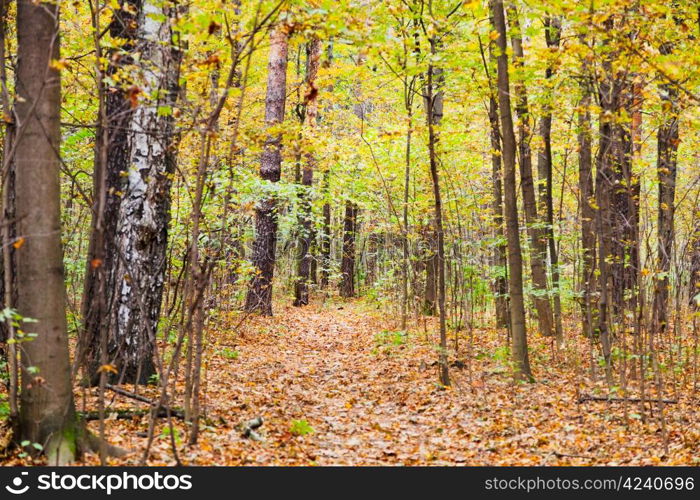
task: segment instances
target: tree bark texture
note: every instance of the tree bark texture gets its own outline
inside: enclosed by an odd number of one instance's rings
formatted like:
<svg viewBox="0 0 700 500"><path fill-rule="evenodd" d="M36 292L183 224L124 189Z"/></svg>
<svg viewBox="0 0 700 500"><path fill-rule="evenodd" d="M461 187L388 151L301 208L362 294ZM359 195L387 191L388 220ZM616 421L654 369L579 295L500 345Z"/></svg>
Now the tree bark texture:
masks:
<svg viewBox="0 0 700 500"><path fill-rule="evenodd" d="M95 152L95 172L93 176L93 210L82 306L84 329L80 338L81 352L89 381L93 386L98 383L102 356L101 349L101 333L106 332L114 350L116 343L116 316L112 308L119 260L117 252L117 225L122 197L125 188L124 175L130 169L130 144L129 129L133 111L129 93L130 84L120 86L106 85L104 91L104 120L97 132ZM132 53L136 46L138 35L137 24L141 1L121 1L119 9L114 9L109 27L111 39L120 39L124 41L119 50L115 49L107 52L108 65L106 71L107 78L120 74L120 79L133 63Z"/></svg>
<svg viewBox="0 0 700 500"><path fill-rule="evenodd" d="M497 43L497 64L498 100L503 143L502 143L504 174L504 205L508 251L510 306L510 319L512 342L512 357L514 364L514 377L519 380L528 380L532 379L528 353L523 288L522 255L519 236L519 226L517 209L516 158L516 142L511 111L508 65L506 50L506 35L505 18L502 0L491 0L492 17L495 30L498 34Z"/></svg>
<svg viewBox="0 0 700 500"><path fill-rule="evenodd" d="M354 202L347 200L345 206L341 268L341 276L339 288L340 296L348 298L356 296L355 285L356 239L357 225L357 220L359 208Z"/></svg>
<svg viewBox="0 0 700 500"><path fill-rule="evenodd" d="M520 172L520 180L523 197L523 205L531 249L530 262L533 286L533 300L536 309L540 333L545 336L554 336L552 312L549 296L549 290L546 271L546 234L542 227L542 220L538 217L532 166L532 158L530 144L532 133L526 87L518 78L513 86L516 103L515 108L518 118L518 148ZM524 63L524 56L517 10L510 3L508 9L510 26L512 31L511 40L513 51L514 66L520 71Z"/></svg>
<svg viewBox="0 0 700 500"><path fill-rule="evenodd" d="M61 99L60 72L51 65L51 61L59 59L59 9L56 3L37 3L27 0L17 0L18 60L16 78L16 117L19 123L15 151L16 179L16 231L24 243L17 250L17 309L21 317L34 319L36 323L25 323L26 332L36 333L36 337L18 337L21 354L20 441L42 444L51 464L62 463L75 459L77 452L77 421L72 390L65 309L66 298L61 240L60 205L60 107Z"/></svg>
<svg viewBox="0 0 700 500"><path fill-rule="evenodd" d="M263 193L262 198L257 204L255 210L255 239L253 245L252 263L255 271L250 283L246 298L245 310L249 312L258 312L263 315L272 316L272 292L276 252L277 225L276 200L272 193ZM288 41L289 35L287 26L279 26L272 32L270 40L271 44L269 55L267 87L265 109L265 124L268 129L273 129L284 121L286 94L286 74L288 58ZM267 137L261 157L260 168L260 178L267 183L277 183L281 178L281 159L282 137L280 131L274 130L272 134Z"/></svg>
<svg viewBox="0 0 700 500"><path fill-rule="evenodd" d="M141 97L134 108L128 130L129 170L122 174L125 178L116 228L114 292L109 307L115 317L107 341L109 357L116 365L118 372L113 378L121 382L148 383L155 372L153 357L163 292L171 198L170 189L176 163L176 138L172 114L161 112L174 109L179 89L179 73L181 53L173 44L170 9L145 0L138 15L138 28L136 53L140 62L138 70L142 79ZM165 21L158 21L164 15Z"/></svg>
<svg viewBox="0 0 700 500"><path fill-rule="evenodd" d="M657 134L658 213L658 231L657 264L654 292L654 327L660 334L666 330L668 321L668 306L670 287L669 275L671 268L671 258L674 242L674 220L678 146L680 141L678 120L679 108L678 89L672 84L662 84L659 88L664 118ZM672 46L668 43L661 46L661 53L666 54L672 53Z"/></svg>
<svg viewBox="0 0 700 500"><path fill-rule="evenodd" d="M297 279L295 285L295 306L303 306L309 304L309 285L314 257L311 251L314 235L311 192L316 161L313 152L307 151L304 155L304 163L301 175L300 208L299 224L300 228L299 245L299 252L297 266ZM319 68L322 45L319 39L315 38L306 45L307 60L306 65L306 91L304 97L304 106L305 110L303 127L310 133L312 140L318 114L318 90L316 86L316 80Z"/></svg>

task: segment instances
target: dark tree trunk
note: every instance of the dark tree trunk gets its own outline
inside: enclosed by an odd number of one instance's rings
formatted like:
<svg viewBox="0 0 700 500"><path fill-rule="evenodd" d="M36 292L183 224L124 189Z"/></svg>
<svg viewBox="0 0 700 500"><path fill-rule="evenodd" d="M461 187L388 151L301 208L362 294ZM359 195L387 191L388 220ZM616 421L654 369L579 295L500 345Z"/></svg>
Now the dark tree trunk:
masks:
<svg viewBox="0 0 700 500"><path fill-rule="evenodd" d="M700 209L696 209L694 214L695 226L688 245L689 250L690 274L688 286L689 290L689 301L690 309L694 311L700 310Z"/></svg>
<svg viewBox="0 0 700 500"><path fill-rule="evenodd" d="M16 223L16 167L13 158L8 158L6 175L2 188L2 220L3 224L1 232L2 238L5 243L2 249L2 267L0 271L0 289L3 307L7 309L16 309L17 297L16 274L17 270L16 251L14 247L17 242ZM10 411L9 420L12 425L16 426L18 422L18 410L17 401L19 373L18 369L17 344L7 342L15 336L15 326L10 321L2 321L0 327L0 342L6 343L6 348L0 349L0 356L7 359L8 386L8 395ZM6 124L3 145L3 151L2 160L5 165L5 156L11 149L15 140L16 129L14 121ZM10 107L8 99L7 108L7 115L16 118ZM4 40L0 40L0 46L4 46Z"/></svg>
<svg viewBox="0 0 700 500"><path fill-rule="evenodd" d="M598 85L600 102L602 110L596 184L596 193L601 221L605 228L598 228L599 243L598 262L601 268L599 285L609 294L607 320L624 326L627 310L636 313L638 258L638 205L640 184L632 172L632 157L633 153L632 128L618 119L623 110L628 115L634 114L632 85L628 75L614 72L610 59L603 63L604 73ZM604 279L602 267L608 268Z"/></svg>
<svg viewBox="0 0 700 500"><path fill-rule="evenodd" d="M592 136L590 107L592 95L590 76L588 64L584 61L582 69L583 79L580 86L581 90L581 99L579 103L578 124L578 147L580 207L582 259L581 273L582 301L582 323L583 333L590 337L593 333L593 326L596 322L593 299L595 284L596 237L594 232L596 215L594 208L594 189L592 165Z"/></svg>
<svg viewBox="0 0 700 500"><path fill-rule="evenodd" d="M328 200L330 193L330 171L325 170L323 180L323 195L325 200L323 206L323 217L322 228L320 236L320 263L321 267L319 285L321 289L327 289L329 282L329 277L331 266L331 206Z"/></svg>
<svg viewBox="0 0 700 500"><path fill-rule="evenodd" d="M433 216L431 225L427 232L426 239L428 253L426 261L426 280L423 309L423 314L433 316L439 312L440 288L440 270L442 266L444 273L444 248L442 261L440 254L440 237L438 226L442 226L442 209L440 205L440 221L437 220L437 207ZM444 92L436 89L442 86L444 80L441 69L430 67L432 74L428 75L432 82L428 97L424 98L429 124L429 152L431 156L435 156L434 160L437 168L437 153L436 149L438 137L434 126L439 126L443 115ZM437 173L433 176L431 163L431 179L433 183L433 187L435 202L440 196L434 192L439 190L439 180ZM431 41L431 50L435 50L432 44L437 42ZM444 233L442 239L444 247ZM430 137L431 132L435 137ZM432 139L436 143L430 143ZM435 182L438 182L437 188Z"/></svg>
<svg viewBox="0 0 700 500"><path fill-rule="evenodd" d="M559 345L563 343L563 333L561 303L559 284L559 270L557 250L554 234L553 185L553 165L551 140L552 118L552 102L546 101L543 117L540 122L540 135L543 141L543 146L538 153L538 165L540 214L545 214L542 218L546 220L546 237L549 253L549 260L551 267L551 277L553 293L555 334ZM545 22L545 30L546 44L550 51L558 50L561 34L561 22L559 18L547 15ZM551 80L554 74L554 69L553 65L548 65L545 71L547 99L552 99Z"/></svg>
<svg viewBox="0 0 700 500"><path fill-rule="evenodd" d="M502 243L504 237L502 182L500 138L498 119L498 111L496 99L491 96L489 106L489 117L491 125L492 167L493 207L496 242L493 258L497 274L493 284L495 297L496 323L497 328L507 328L509 319L508 310L507 256L506 244Z"/></svg>
<svg viewBox="0 0 700 500"><path fill-rule="evenodd" d="M523 203L531 249L530 263L534 293L532 298L536 309L540 333L545 336L554 336L553 322L546 271L546 258L547 254L546 239L546 233L541 226L542 220L538 217L532 166L530 143L532 134L531 130L529 109L526 89L522 81L517 80L513 86L516 103L515 107L518 117L518 143L521 187L523 196ZM524 57L517 10L509 3L508 11L512 30L511 41L513 50L514 66L521 70L524 63Z"/></svg>
<svg viewBox="0 0 700 500"><path fill-rule="evenodd" d="M658 131L657 140L657 171L659 184L658 205L658 221L657 278L655 282L654 295L654 327L660 334L666 330L668 321L668 305L670 286L669 274L671 266L671 257L674 240L674 226L675 194L679 135L678 116L679 112L678 91L676 85L664 84L659 87L664 119ZM662 54L670 54L673 48L669 43L662 45L661 50Z"/></svg>
<svg viewBox="0 0 700 500"><path fill-rule="evenodd" d="M60 203L60 110L61 96L60 73L50 62L59 59L59 11L57 3L38 3L28 0L17 0L18 59L16 78L16 118L23 128L22 134L17 135L15 148L16 182L16 227L18 236L24 239L24 243L17 251L17 310L22 316L36 321L30 328L38 336L21 344L21 375L20 435L17 441L41 444L51 464L61 464L75 459L78 452L78 428L72 389L65 308L66 298L61 240Z"/></svg>
<svg viewBox="0 0 700 500"><path fill-rule="evenodd" d="M614 69L611 53L603 59L601 79L598 84L600 105L602 110L600 120L600 142L597 163L596 190L599 248L598 252L599 278L599 331L608 370L606 374L610 381L610 352L612 337L611 325L626 333L630 315L637 319L638 272L639 214L638 207L640 184L632 172L632 157L633 153L632 128L626 121L619 118L622 112L631 117L635 112L634 105L636 101L628 69ZM616 29L616 19L612 18L605 23L609 30Z"/></svg>
<svg viewBox="0 0 700 500"><path fill-rule="evenodd" d="M323 201L322 214L323 219L319 239L319 258L315 261L320 265L319 288L326 289L329 283L329 277L331 266L331 218L330 189L330 170L327 166L323 173L322 190ZM326 47L326 56L323 63L323 67L327 69L331 67L333 56L333 43L330 41ZM329 85L327 89L329 93L332 93L333 85Z"/></svg>
<svg viewBox="0 0 700 500"><path fill-rule="evenodd" d="M434 68L431 62L428 67L425 94L428 131L429 136L428 141L430 171L433 190L434 204L434 225L437 243L435 264L437 268L437 300L439 316L440 340L440 350L438 359L440 383L445 386L451 385L447 357L446 304L445 257L442 197L439 180L439 161L437 148L439 139L438 127L443 115L444 93L442 88L445 83L441 68ZM430 50L431 56L436 57L438 41L433 36L430 40Z"/></svg>
<svg viewBox="0 0 700 500"><path fill-rule="evenodd" d="M9 243L15 240L16 236L14 232L15 208L14 196L15 188L15 170L12 158L6 158L12 147L15 137L15 125L8 89L10 88L6 69L10 66L6 51L6 44L9 27L9 18L8 13L11 0L0 0L0 76L2 112L5 116L3 146L0 158L7 167L2 186L2 209L3 225L0 233L4 242L1 256L3 261L0 270L0 297L3 307L13 309L16 302L16 289L14 285L14 275L16 267L13 248ZM16 400L14 392L16 388L15 370L16 351L15 347L7 346L8 364L8 370L10 374L11 418L16 420ZM10 337L11 326L6 322L0 322L0 342L6 342Z"/></svg>
<svg viewBox="0 0 700 500"><path fill-rule="evenodd" d="M318 245L318 237L317 230L313 224L312 225L310 231L311 236L310 249L311 258L310 261L310 273L309 282L314 284L318 284L318 256L319 252Z"/></svg>
<svg viewBox="0 0 700 500"><path fill-rule="evenodd" d="M276 199L271 193L264 193L256 206L255 241L254 239L252 261L255 273L250 283L246 299L245 310L249 312L258 312L263 315L272 315L272 289L275 263L277 226ZM266 127L270 128L283 122L286 97L286 73L288 57L288 29L284 26L280 26L271 35L271 44L269 56L265 119ZM270 183L279 182L281 173L281 134L278 132L267 137L261 158L260 175L263 180Z"/></svg>
<svg viewBox="0 0 700 500"><path fill-rule="evenodd" d="M409 196L411 173L411 152L413 129L413 83L406 84L404 95L405 106L407 113L407 126L405 152L403 204L402 209L403 231L401 240L402 246L402 264L403 268L401 274L401 288L402 292L401 303L401 325L402 331L406 329L408 316L409 290L410 256L409 223Z"/></svg>
<svg viewBox="0 0 700 500"><path fill-rule="evenodd" d="M512 354L515 378L519 380L531 380L532 376L529 363L522 275L522 255L519 236L516 187L516 143L511 112L510 91L508 69L506 32L505 19L502 0L491 0L492 17L495 30L498 34L497 43L497 73L500 119L503 142L502 146L504 171L504 204L508 250L510 306L510 320L512 340Z"/></svg>
<svg viewBox="0 0 700 500"><path fill-rule="evenodd" d="M341 269L340 268L341 276L339 290L341 296L347 298L356 296L355 287L355 267L356 253L355 246L357 226L357 218L359 210L358 206L351 201L347 201L345 207Z"/></svg>
<svg viewBox="0 0 700 500"><path fill-rule="evenodd" d="M623 307L634 314L638 320L640 262L639 255L640 242L639 237L639 203L641 188L638 175L633 172L633 158L639 154L641 146L641 131L642 117L641 108L642 104L641 91L642 87L634 81L634 75L630 74L627 78L623 79L624 88L622 103L626 113L632 118L630 124L620 123L618 127L621 149L620 159L621 171L621 185L624 189L618 189L620 209L618 213L622 218L618 227L622 228L622 235L620 239L623 264L622 268L624 283ZM639 331L639 321L635 330Z"/></svg>
<svg viewBox="0 0 700 500"><path fill-rule="evenodd" d="M489 42L489 63L484 62L489 82L489 106L488 113L490 129L490 134L492 174L492 188L493 198L492 205L494 234L496 242L494 246L493 263L496 269L496 276L492 284L495 301L495 319L497 328L507 328L509 323L507 269L507 251L506 244L502 241L505 239L503 211L503 188L501 159L502 155L498 113L498 96L497 83L491 73L496 67L493 49L493 42Z"/></svg>
<svg viewBox="0 0 700 500"><path fill-rule="evenodd" d="M314 257L311 251L314 238L311 190L316 160L313 153L309 151L304 156L304 164L301 177L300 208L299 224L300 228L297 279L295 285L295 295L294 306L300 306L309 305L309 284ZM306 65L306 93L304 97L304 127L311 131L315 129L318 111L318 91L316 87L316 79L319 67L322 46L320 40L316 38L307 44L306 49L307 58Z"/></svg>
<svg viewBox="0 0 700 500"><path fill-rule="evenodd" d="M425 233L426 258L425 259L425 285L423 301L423 314L430 316L434 316L437 311L438 254L437 243L437 236L434 229L434 221Z"/></svg>
<svg viewBox="0 0 700 500"><path fill-rule="evenodd" d="M631 255L630 242L633 224L634 215L631 211L630 201L633 197L633 187L629 181L632 149L629 130L619 123L618 116L624 106L624 94L626 79L613 72L612 54L608 53L602 63L602 73L598 83L598 89L601 112L599 123L599 144L596 168L595 194L596 198L596 226L598 241L597 261L598 265L598 315L597 320L607 382L612 383L611 353L613 333L610 328L614 324L624 325L625 291L630 288L629 269L636 269L636 256ZM612 31L616 19L610 18L605 23L606 31ZM609 43L605 38L602 43Z"/></svg>
<svg viewBox="0 0 700 500"><path fill-rule="evenodd" d="M126 85L107 86L102 93L104 99L99 118L101 125L97 133L95 152L95 170L93 178L93 210L82 306L84 329L80 340L82 353L89 383L95 386L99 380L99 368L102 364L101 338L102 332L111 332L109 341L114 348L116 338L113 331L117 321L112 308L115 289L116 271L119 259L116 243L118 215L124 184L123 172L129 172L130 164L129 126L133 112ZM120 39L124 41L119 50L115 49L107 52L108 66L106 72L106 77L112 77L133 62L132 52L137 40L137 17L141 7L138 1L128 2L133 9L113 9L109 32L112 39ZM123 0L119 7L124 7L127 2Z"/></svg>
<svg viewBox="0 0 700 500"><path fill-rule="evenodd" d="M383 239L381 233L372 232L368 235L367 240L366 262L365 285L369 287L373 286L376 281L378 276L378 272L380 248Z"/></svg>
<svg viewBox="0 0 700 500"><path fill-rule="evenodd" d="M609 381L611 380L610 362L611 344L608 321L610 294L610 260L613 254L612 243L611 197L614 181L614 177L610 160L613 155L613 127L609 119L602 113L599 128L599 150L597 158L596 181L595 189L597 210L596 215L596 226L598 238L598 269L599 275L597 281L599 288L598 302L597 333L600 338L602 350L606 365L606 375ZM609 110L614 107L608 94L613 91L605 89L601 96L601 106L603 110Z"/></svg>

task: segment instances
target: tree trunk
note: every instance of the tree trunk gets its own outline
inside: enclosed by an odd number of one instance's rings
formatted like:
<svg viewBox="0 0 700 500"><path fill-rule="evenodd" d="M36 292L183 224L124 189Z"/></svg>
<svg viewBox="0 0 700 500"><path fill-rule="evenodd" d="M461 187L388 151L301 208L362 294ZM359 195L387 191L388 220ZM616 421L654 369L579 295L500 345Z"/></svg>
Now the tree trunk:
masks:
<svg viewBox="0 0 700 500"><path fill-rule="evenodd" d="M593 334L593 326L596 322L593 301L593 293L595 289L595 282L596 238L594 230L595 226L596 212L593 207L594 201L594 189L592 169L592 137L590 108L591 104L592 92L588 63L584 60L582 69L583 79L580 85L581 91L581 99L579 103L578 122L578 147L580 207L582 259L581 273L582 299L582 326L584 334L590 338Z"/></svg>
<svg viewBox="0 0 700 500"><path fill-rule="evenodd" d="M7 36L10 31L8 10L9 11L11 0L0 0L0 76L2 112L6 118L4 125L3 148L0 157L7 169L2 184L2 209L3 225L1 230L2 238L5 243L2 250L2 264L0 268L0 298L4 307L12 309L16 301L16 290L14 283L15 264L13 246L8 243L16 240L16 236L14 232L15 208L14 200L15 186L15 170L12 158L7 158L12 147L16 129L13 117L13 112L8 90L10 86L8 80L7 69L10 65L6 49ZM10 418L16 421L16 393L16 346L8 345L6 351L8 358L8 367L10 382L10 399L11 413ZM12 335L12 326L6 322L0 322L0 342L6 342Z"/></svg>
<svg viewBox="0 0 700 500"><path fill-rule="evenodd" d="M179 72L181 53L173 44L170 9L153 3L145 1L138 15L138 39L135 51L143 68L144 79L140 93L143 97L134 109L129 129L129 164L116 225L116 263L113 297L109 306L115 316L110 329L107 348L111 362L115 364L119 373L111 378L117 381L146 384L156 372L153 359L156 335L162 301L170 209L170 188L176 162L176 141L172 114L162 111L174 109L179 88ZM164 22L155 22L155 17L165 17Z"/></svg>
<svg viewBox="0 0 700 500"><path fill-rule="evenodd" d="M598 316L597 320L607 384L612 386L612 342L616 331L625 336L629 330L639 333L641 320L641 310L638 306L639 236L639 213L638 206L640 187L638 179L632 174L632 158L633 152L632 129L624 116L634 116L636 102L629 68L617 63L618 54L610 49L609 45L615 43L615 38L605 34L600 40L606 50L601 65L600 77L597 83L601 112L599 122L599 142L596 177L596 225L598 240ZM604 34L624 29L625 16L615 16L607 19L604 24Z"/></svg>
<svg viewBox="0 0 700 500"><path fill-rule="evenodd" d="M110 86L102 92L104 101L100 110L100 127L96 135L95 164L93 179L93 210L82 306L84 329L79 340L89 383L95 386L99 380L99 368L102 364L101 335L108 332L108 344L115 346L117 337L115 330L117 319L112 307L115 290L116 271L119 260L116 246L117 224L124 183L122 172L129 172L130 160L129 127L133 112L126 85ZM108 65L105 76L113 76L120 72L122 67L133 64L132 54L137 38L136 22L140 6L134 2L129 2L136 10L122 8L113 10L109 31L111 38L124 40L119 50L115 49L107 52ZM127 5L123 0L120 7Z"/></svg>
<svg viewBox="0 0 700 500"><path fill-rule="evenodd" d="M512 120L508 69L505 19L502 0L491 0L492 17L495 30L498 34L497 43L497 75L500 119L503 142L504 188L504 198L508 255L510 303L510 321L512 336L512 355L514 366L514 377L518 380L531 380L532 376L529 362L522 277L522 256L519 237L517 205L515 164L516 156L516 143Z"/></svg>
<svg viewBox="0 0 700 500"><path fill-rule="evenodd" d="M341 278L339 290L341 296L346 298L355 297L355 262L356 258L355 253L355 245L357 225L357 218L359 209L355 203L351 201L346 201L345 209L343 239L341 266Z"/></svg>
<svg viewBox="0 0 700 500"><path fill-rule="evenodd" d="M503 241L505 239L504 226L502 169L501 162L502 153L498 114L498 98L497 83L490 72L496 67L493 49L493 43L489 41L489 58L488 67L484 57L489 85L489 106L488 113L490 129L492 176L492 188L493 198L492 205L494 232L496 242L494 246L493 262L496 269L496 275L493 282L493 289L495 300L495 319L497 328L507 328L509 322L508 299L507 266L507 249Z"/></svg>
<svg viewBox="0 0 700 500"><path fill-rule="evenodd" d="M272 291L275 261L277 229L276 199L272 193L263 193L255 209L255 236L252 260L255 273L250 283L246 299L245 310L249 312L258 312L263 315L272 316ZM286 95L286 73L288 58L288 41L289 35L287 26L278 26L271 34L271 45L269 55L267 89L265 108L265 125L269 129L282 123L284 119ZM261 158L260 175L262 180L269 183L277 183L281 178L281 134L277 132L273 135L268 135Z"/></svg>
<svg viewBox="0 0 700 500"><path fill-rule="evenodd" d="M441 69L435 68L431 62L428 67L425 94L427 116L429 160L434 200L434 219L437 248L434 262L437 269L437 300L439 316L440 340L440 350L438 359L440 383L445 386L450 386L450 381L447 356L446 309L445 284L445 259L442 197L439 182L439 162L437 149L439 136L437 128L441 121L443 114L444 93L441 87L444 81ZM432 36L430 43L431 56L436 56L438 40Z"/></svg>
<svg viewBox="0 0 700 500"><path fill-rule="evenodd" d="M654 327L660 334L666 330L668 321L668 305L670 285L669 275L674 238L675 191L677 166L677 155L679 140L678 116L679 112L678 91L676 86L669 84L664 84L659 87L664 119L658 131L657 140L657 171L659 184L658 205L658 224L657 277L654 290ZM671 54L672 46L667 43L661 47L662 54Z"/></svg>
<svg viewBox="0 0 700 500"><path fill-rule="evenodd" d="M402 264L403 268L401 274L401 329L405 330L407 325L408 313L409 291L410 255L409 226L409 196L411 172L411 152L413 129L413 85L406 85L404 93L405 108L407 113L407 125L404 164L404 185L402 213L403 226L402 243Z"/></svg>
<svg viewBox="0 0 700 500"><path fill-rule="evenodd" d="M16 117L22 128L15 141L17 234L25 242L17 251L17 310L23 317L38 321L30 327L37 337L31 338L18 333L17 340L21 344L22 366L20 422L21 436L18 441L42 444L51 464L64 463L75 459L77 455L78 427L72 390L65 309L66 297L61 239L60 204L60 111L61 95L59 71L51 66L51 60L59 60L59 9L56 3L36 3L29 0L17 0L18 63L16 77Z"/></svg>
<svg viewBox="0 0 700 500"><path fill-rule="evenodd" d="M314 258L311 252L311 248L314 237L311 192L313 181L313 175L316 162L314 155L311 151L307 151L304 156L304 164L301 177L300 206L301 213L299 219L300 230L297 280L295 284L295 295L294 306L303 306L309 303L309 283L311 275L312 262ZM315 38L306 45L307 58L306 65L306 93L304 97L304 127L311 132L315 129L318 111L318 90L316 86L316 79L319 67L322 45L319 39Z"/></svg>
<svg viewBox="0 0 700 500"><path fill-rule="evenodd" d="M611 359L612 339L611 324L621 317L624 300L625 281L624 276L625 254L624 227L627 222L627 195L622 187L624 164L624 156L623 133L617 119L621 107L623 84L613 72L612 54L607 54L602 63L602 72L598 85L599 100L601 109L599 124L599 145L596 166L595 194L596 198L596 230L598 238L598 294L597 321L602 353L605 363L605 373L608 384L612 384L612 374ZM605 24L608 31L614 28L614 18L609 18Z"/></svg>
<svg viewBox="0 0 700 500"><path fill-rule="evenodd" d="M553 187L553 165L551 139L552 117L552 105L550 101L552 97L551 80L554 75L554 67L550 63L545 70L547 100L544 107L544 113L540 123L540 135L543 141L543 146L538 153L538 166L540 213L545 214L544 218L547 226L545 230L549 253L553 294L555 334L558 346L563 343L563 334L558 257L554 232ZM558 49L561 36L561 22L559 18L547 15L545 22L545 34L547 48L554 52Z"/></svg>
<svg viewBox="0 0 700 500"><path fill-rule="evenodd" d="M385 241L384 234L377 232L372 232L367 237L366 242L365 265L365 287L372 287L375 283L379 274L378 266L379 267L381 245L386 243Z"/></svg>
<svg viewBox="0 0 700 500"><path fill-rule="evenodd" d="M611 371L610 362L611 346L610 333L608 329L609 301L610 303L609 282L611 278L609 261L612 255L611 241L613 237L611 228L613 223L610 216L611 208L610 198L613 182L609 159L613 148L611 136L613 132L610 120L603 120L602 115L599 127L599 151L597 159L595 195L597 208L596 215L596 227L598 235L598 267L599 275L597 281L599 288L598 302L597 333L600 338L603 355L605 362L606 376L609 382L611 381ZM609 103L602 109L610 108ZM609 100L605 99L602 103Z"/></svg>
<svg viewBox="0 0 700 500"><path fill-rule="evenodd" d="M533 300L536 309L540 333L545 336L550 336L554 335L553 323L546 272L546 258L547 252L545 231L541 227L542 220L538 217L532 168L532 162L530 144L532 134L530 124L531 118L529 112L526 88L520 79L516 81L513 87L516 100L515 108L518 116L518 139L520 174L520 178L525 216L531 248L530 261L533 285ZM524 56L517 11L510 3L508 9L512 32L511 39L513 51L514 67L521 69L524 62Z"/></svg>
<svg viewBox="0 0 700 500"><path fill-rule="evenodd" d="M700 209L696 208L694 216L695 224L688 246L690 255L689 259L690 263L690 274L688 286L689 298L689 303L691 311L696 311L700 310Z"/></svg>
<svg viewBox="0 0 700 500"><path fill-rule="evenodd" d="M437 236L434 229L436 224L433 219L431 224L425 231L425 245L427 254L425 260L425 267L426 273L424 294L423 301L423 314L429 316L434 316L437 311L437 301L438 261Z"/></svg>
<svg viewBox="0 0 700 500"><path fill-rule="evenodd" d="M331 215L330 192L330 168L327 166L323 173L322 188L323 204L322 213L323 217L321 231L319 237L319 262L320 266L319 287L322 289L327 289L329 282L329 277L331 266ZM323 67L327 69L331 67L333 56L333 44L331 40L326 47L326 56L323 63ZM333 89L332 83L327 89L330 95Z"/></svg>
<svg viewBox="0 0 700 500"><path fill-rule="evenodd" d="M328 288L331 263L331 206L328 199L330 196L330 172L328 169L324 172L323 181L323 196L324 196L322 229L320 236L320 261L321 267L319 285L322 290Z"/></svg>

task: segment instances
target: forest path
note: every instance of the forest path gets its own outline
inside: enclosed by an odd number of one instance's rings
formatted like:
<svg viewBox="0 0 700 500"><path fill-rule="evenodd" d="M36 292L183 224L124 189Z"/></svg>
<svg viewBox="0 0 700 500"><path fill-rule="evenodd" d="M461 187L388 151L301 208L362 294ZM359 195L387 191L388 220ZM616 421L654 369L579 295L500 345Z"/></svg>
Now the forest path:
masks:
<svg viewBox="0 0 700 500"><path fill-rule="evenodd" d="M220 390L229 392L233 385L233 405L215 403L216 410L229 411L232 419L262 415L266 422L263 428L269 445L254 445L243 461L255 463L379 464L430 460L442 449L441 418L434 413L440 399L447 403L446 393L432 379L436 369L426 367L433 361L404 355L411 347L412 340L394 332L386 331L375 311L369 311L356 304L313 306L307 308L279 307L273 319L257 318L245 327L245 334L238 347L240 370L230 367L231 379ZM294 422L307 421L313 432L300 436L289 432ZM213 402L224 400L210 393ZM452 461L464 461L466 457L453 457Z"/></svg>
<svg viewBox="0 0 700 500"><path fill-rule="evenodd" d="M475 331L472 367L451 368L452 388L446 390L437 384L436 324L415 326L408 336L396 331L398 318L388 317L366 302L314 304L302 309L278 304L273 318L253 318L237 341L238 360L222 360L215 347L210 372L223 374L207 388L210 415L221 415L230 424L262 415L265 442L252 442L233 431L223 447L227 463L256 464L316 464L377 465L381 464L556 465L691 463L700 450L700 433L693 404L675 406L667 415L671 444L669 454L664 454L658 420L640 422L634 404L626 409L634 416L625 420L623 406L604 403L576 404L580 390L593 390L594 384L585 379L587 339L571 342L565 352L555 355L550 340L535 336L531 340L531 357L538 383L513 385L502 331L484 328ZM301 436L290 432L295 420L302 430L306 421L313 431ZM460 359L465 360L466 332L462 332Z"/></svg>
<svg viewBox="0 0 700 500"><path fill-rule="evenodd" d="M415 326L407 336L395 331L397 318L386 317L375 307L361 301L345 303L329 302L297 308L277 303L273 318L252 317L236 332L233 326L209 329L204 393L205 424L196 447L187 447L183 423L176 420L178 452L183 464L258 465L353 465L424 464L504 465L691 464L700 462L700 417L697 406L687 396L665 411L669 437L669 453L664 452L659 422L657 418L641 421L638 405L628 405L625 420L623 404L595 403L577 404L579 393L602 387L586 378L588 341L582 337L570 341L565 351L555 356L549 340L533 335L530 340L531 359L537 384L512 384L503 332L484 327L475 330L471 365L449 370L454 385L447 390L437 385L435 324ZM147 420L136 421L108 420L108 440L134 450L144 450ZM171 441L164 418L159 421L149 464L173 464ZM243 437L239 425L259 416L265 420L259 431L263 442ZM219 323L237 325L239 313L222 314ZM466 361L466 333L462 331L460 361ZM179 405L184 382L180 379L174 405ZM138 463L139 451L124 459L122 463ZM116 404L133 405L133 401L118 399Z"/></svg>

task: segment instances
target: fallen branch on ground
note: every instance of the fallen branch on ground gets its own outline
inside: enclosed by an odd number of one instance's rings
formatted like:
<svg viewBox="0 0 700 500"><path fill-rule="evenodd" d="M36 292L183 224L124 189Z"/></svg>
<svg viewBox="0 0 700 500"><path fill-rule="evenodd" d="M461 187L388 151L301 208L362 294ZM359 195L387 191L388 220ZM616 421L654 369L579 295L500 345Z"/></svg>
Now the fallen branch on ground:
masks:
<svg viewBox="0 0 700 500"><path fill-rule="evenodd" d="M105 384L106 388L118 394L148 404L153 408L157 408L155 417L167 417L168 413L175 418L183 419L185 418L184 411L174 408L169 407L166 405L159 405L157 401L151 399L109 384ZM129 417L121 417L125 419Z"/></svg>
<svg viewBox="0 0 700 500"><path fill-rule="evenodd" d="M151 410L143 409L119 409L117 410L105 410L104 414L106 419L131 419L134 417L150 415ZM82 419L86 421L100 420L100 411L87 411L85 412L79 412ZM178 409L171 409L171 416L181 419L184 419L184 413ZM166 418L168 413L166 408L159 408L155 418Z"/></svg>
<svg viewBox="0 0 700 500"><path fill-rule="evenodd" d="M590 395L584 395L578 398L578 404L588 401L618 402L657 402L655 403L661 402L669 404L675 404L679 402L677 400L667 399L655 399L632 397L623 398L619 397L596 396Z"/></svg>

